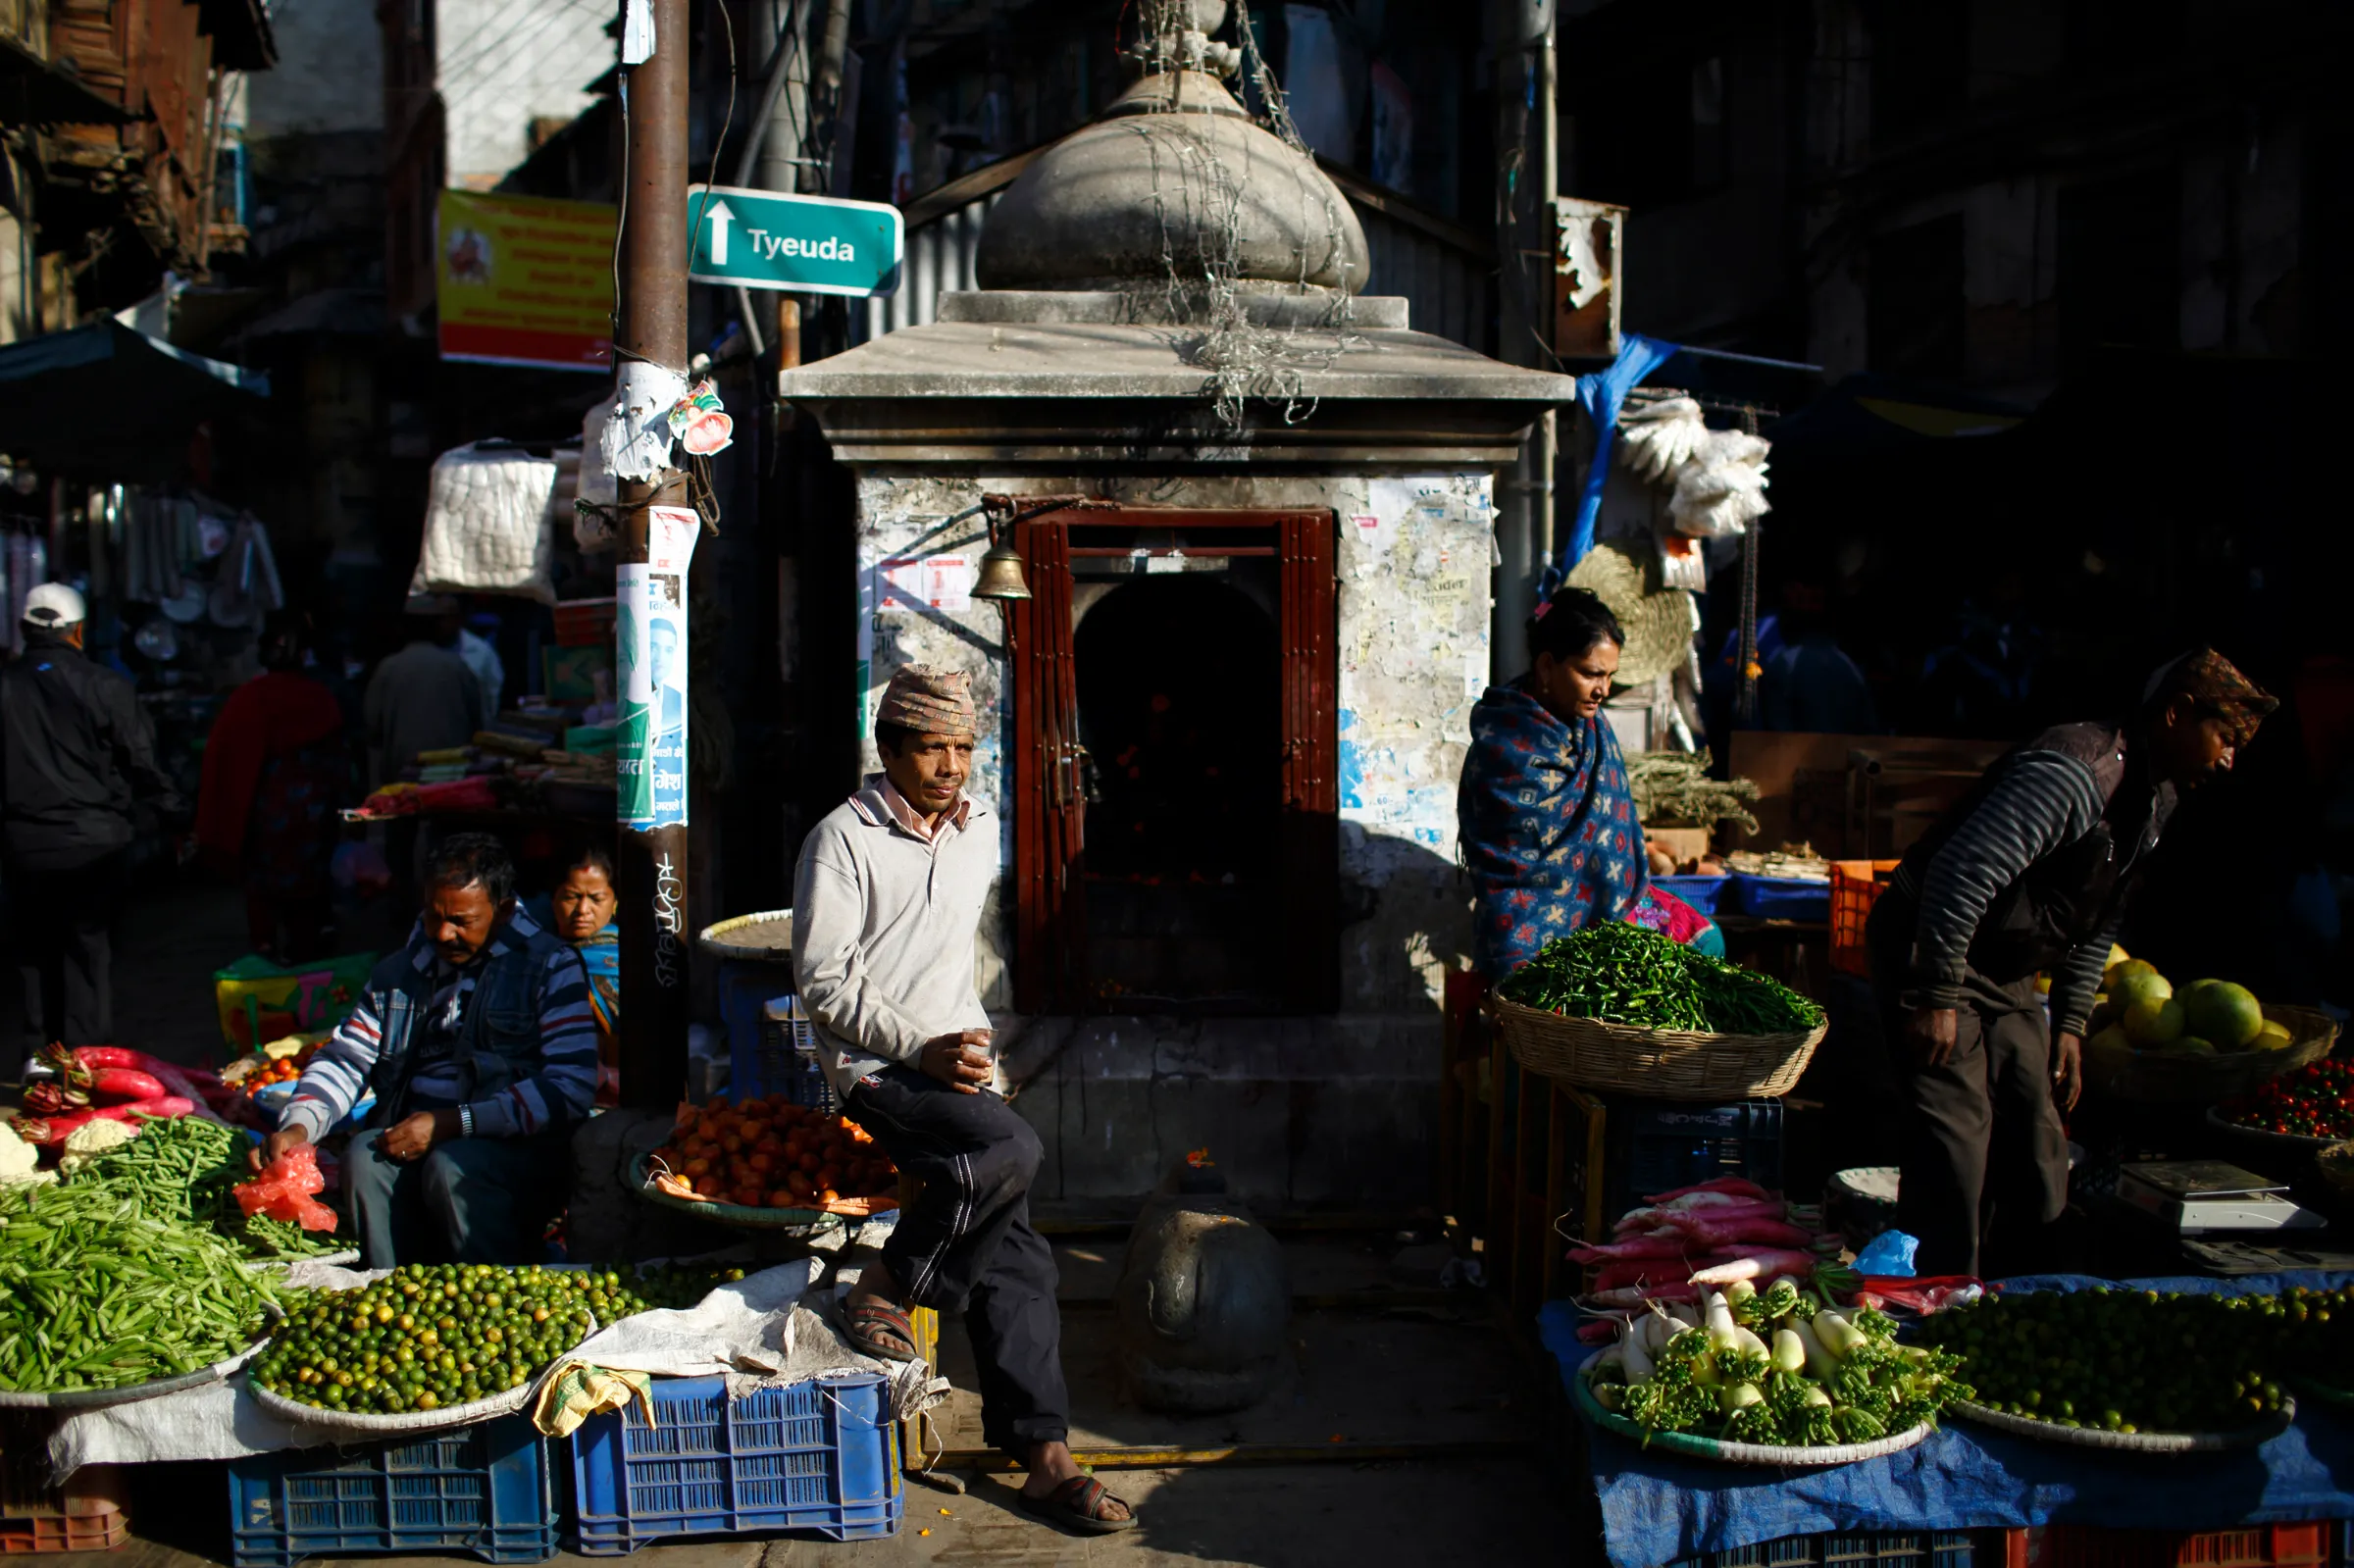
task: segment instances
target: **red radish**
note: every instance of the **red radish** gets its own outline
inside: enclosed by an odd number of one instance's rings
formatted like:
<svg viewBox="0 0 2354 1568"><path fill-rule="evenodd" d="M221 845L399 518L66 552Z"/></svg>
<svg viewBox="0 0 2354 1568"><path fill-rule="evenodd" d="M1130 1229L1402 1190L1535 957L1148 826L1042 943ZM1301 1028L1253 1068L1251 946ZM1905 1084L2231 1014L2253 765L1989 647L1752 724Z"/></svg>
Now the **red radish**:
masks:
<svg viewBox="0 0 2354 1568"><path fill-rule="evenodd" d="M1697 1250L1722 1251L1745 1246L1774 1246L1804 1248L1813 1245L1813 1234L1782 1221L1763 1218L1718 1223L1696 1218L1676 1221L1672 1228L1674 1233L1688 1239Z"/></svg>
<svg viewBox="0 0 2354 1568"><path fill-rule="evenodd" d="M1802 1279L1812 1277L1817 1261L1810 1253L1784 1249L1748 1248L1712 1258L1708 1266L1691 1275L1690 1282L1695 1285L1722 1285L1744 1280L1753 1281L1785 1274Z"/></svg>
<svg viewBox="0 0 2354 1568"><path fill-rule="evenodd" d="M1687 1205L1682 1201L1631 1210L1616 1222L1621 1229L1633 1226L1654 1227L1684 1219L1718 1221L1761 1214L1779 1219L1787 1213L1787 1205L1779 1199L1757 1199L1714 1193L1720 1201L1705 1204Z"/></svg>
<svg viewBox="0 0 2354 1568"><path fill-rule="evenodd" d="M1696 1301L1700 1294L1698 1288L1688 1285L1663 1284L1646 1287L1628 1287L1600 1290L1581 1298L1589 1305L1623 1308L1633 1308L1653 1300L1664 1302Z"/></svg>
<svg viewBox="0 0 2354 1568"><path fill-rule="evenodd" d="M1664 1259L1684 1256L1695 1250L1685 1239L1671 1235L1656 1235L1625 1239L1607 1246L1584 1246L1571 1249L1568 1255L1571 1260L1586 1264L1645 1259Z"/></svg>
<svg viewBox="0 0 2354 1568"><path fill-rule="evenodd" d="M104 1100L118 1103L159 1098L166 1094L166 1087L155 1076L135 1069L121 1067L103 1067L93 1071L90 1087L92 1094Z"/></svg>
<svg viewBox="0 0 2354 1568"><path fill-rule="evenodd" d="M1673 1283L1687 1272L1688 1264L1676 1259L1634 1259L1609 1262L1601 1267L1594 1282L1594 1290L1606 1291L1623 1287L1640 1285L1649 1282L1662 1285Z"/></svg>
<svg viewBox="0 0 2354 1568"><path fill-rule="evenodd" d="M1702 1192L1716 1192L1762 1200L1772 1199L1772 1194L1756 1184L1738 1177L1724 1177L1660 1193L1647 1195L1644 1199L1645 1204L1658 1205Z"/></svg>

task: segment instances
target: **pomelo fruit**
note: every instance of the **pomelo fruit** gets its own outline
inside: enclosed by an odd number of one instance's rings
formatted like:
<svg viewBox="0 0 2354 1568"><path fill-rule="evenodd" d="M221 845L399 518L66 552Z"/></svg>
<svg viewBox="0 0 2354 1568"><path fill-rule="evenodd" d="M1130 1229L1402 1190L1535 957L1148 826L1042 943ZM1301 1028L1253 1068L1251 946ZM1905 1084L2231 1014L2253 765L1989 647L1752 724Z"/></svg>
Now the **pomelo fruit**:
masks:
<svg viewBox="0 0 2354 1568"><path fill-rule="evenodd" d="M2208 1040L2194 1036L2185 1035L2165 1048L2171 1054L2190 1054L2217 1055L2217 1046Z"/></svg>
<svg viewBox="0 0 2354 1568"><path fill-rule="evenodd" d="M2084 1044L2086 1064L2105 1075L2116 1074L2129 1065L2133 1051L2132 1043L2121 1027L2112 1026L2095 1033Z"/></svg>
<svg viewBox="0 0 2354 1568"><path fill-rule="evenodd" d="M2186 1020L2183 1006L2168 997L2139 1001L2124 1011L2123 1026L2124 1033L2137 1045L2145 1048L2169 1045L2186 1034Z"/></svg>
<svg viewBox="0 0 2354 1568"><path fill-rule="evenodd" d="M2136 975L2155 976L2159 973L2153 964L2141 960L2126 959L2111 963L2104 972L2101 989L2113 996L2117 993L2120 983L2127 977Z"/></svg>
<svg viewBox="0 0 2354 1568"><path fill-rule="evenodd" d="M2264 1023L2250 1048L2271 1050L2286 1048L2292 1041L2291 1033L2282 1025L2269 1020Z"/></svg>
<svg viewBox="0 0 2354 1568"><path fill-rule="evenodd" d="M2128 1014L2136 1006L2146 1002L2161 1002L2171 999L2174 994L2172 984L2152 969L2122 976L2109 989L2108 994L2113 1006L2123 1014Z"/></svg>
<svg viewBox="0 0 2354 1568"><path fill-rule="evenodd" d="M2258 999L2243 986L2222 981L2201 981L2188 987L2181 998L2186 1012L2186 1026L2190 1034L2212 1040L2219 1049L2239 1050L2254 1041L2266 1023Z"/></svg>

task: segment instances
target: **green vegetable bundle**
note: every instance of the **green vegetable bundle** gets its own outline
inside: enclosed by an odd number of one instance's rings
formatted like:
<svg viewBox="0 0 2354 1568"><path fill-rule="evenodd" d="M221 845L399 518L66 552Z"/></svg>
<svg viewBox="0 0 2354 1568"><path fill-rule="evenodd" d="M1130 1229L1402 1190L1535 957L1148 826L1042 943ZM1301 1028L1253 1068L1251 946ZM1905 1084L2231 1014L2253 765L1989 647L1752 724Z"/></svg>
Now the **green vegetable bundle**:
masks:
<svg viewBox="0 0 2354 1568"><path fill-rule="evenodd" d="M525 1385L538 1370L582 1340L594 1319L609 1323L648 1308L616 1273L480 1265L408 1266L360 1290L299 1291L285 1323L250 1373L257 1385L313 1407L371 1414L428 1411L481 1399Z"/></svg>
<svg viewBox="0 0 2354 1568"><path fill-rule="evenodd" d="M1499 985L1504 998L1540 1010L1649 1029L1734 1035L1804 1033L1823 1023L1821 1008L1770 978L1729 965L1652 931L1621 921L1598 922L1553 941Z"/></svg>
<svg viewBox="0 0 2354 1568"><path fill-rule="evenodd" d="M1933 1315L1922 1323L1921 1340L1959 1354L1981 1403L2003 1412L2073 1429L2090 1428L2124 1434L2228 1432L2279 1410L2283 1394L2273 1368L2291 1364L2295 1315L2281 1296L2226 1297L2098 1289L2076 1292L1996 1292Z"/></svg>
<svg viewBox="0 0 2354 1568"><path fill-rule="evenodd" d="M148 1122L131 1140L87 1158L70 1177L70 1186L104 1189L137 1203L151 1218L211 1228L252 1257L276 1259L323 1255L342 1248L345 1243L262 1215L245 1216L230 1189L251 1177L243 1157L246 1142L235 1130L214 1121L192 1116Z"/></svg>
<svg viewBox="0 0 2354 1568"><path fill-rule="evenodd" d="M1819 1305L1784 1278L1763 1294L1737 1284L1738 1303L1712 1291L1704 1300L1702 1322L1689 1326L1658 1309L1630 1325L1618 1347L1602 1358L1589 1386L1598 1402L1649 1432L1692 1433L1727 1442L1776 1446L1829 1446L1868 1442L1932 1423L1945 1402L1972 1391L1955 1379L1961 1358L1946 1351L1896 1344L1894 1321L1869 1308L1847 1315Z"/></svg>
<svg viewBox="0 0 2354 1568"><path fill-rule="evenodd" d="M128 1387L196 1371L243 1350L262 1334L277 1291L270 1280L244 1267L235 1249L209 1232L153 1216L137 1198L102 1184L0 1189L0 1391L47 1392Z"/></svg>

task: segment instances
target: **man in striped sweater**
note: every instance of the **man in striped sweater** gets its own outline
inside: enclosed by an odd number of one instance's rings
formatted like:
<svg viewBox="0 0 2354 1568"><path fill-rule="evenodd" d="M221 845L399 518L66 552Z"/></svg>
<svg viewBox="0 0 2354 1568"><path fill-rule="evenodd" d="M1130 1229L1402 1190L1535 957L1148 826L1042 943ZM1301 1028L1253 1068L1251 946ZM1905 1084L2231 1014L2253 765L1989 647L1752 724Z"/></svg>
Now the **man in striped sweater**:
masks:
<svg viewBox="0 0 2354 1568"><path fill-rule="evenodd" d="M2081 1042L2106 961L2135 888L2182 792L2226 769L2277 703L2219 655L2205 648L2163 667L2149 683L2135 717L2122 724L2075 724L2047 731L2011 751L1907 853L1868 923L1872 980L1909 1107L1897 1223L1921 1242L1916 1263L1921 1275L1980 1274L1982 1237L1999 1216L2005 1247L2016 1248L2060 1216L2067 1200L2068 1149L2061 1114L2073 1108L2081 1088ZM2049 1039L2034 979L2051 973Z"/></svg>
<svg viewBox="0 0 2354 1568"><path fill-rule="evenodd" d="M421 919L406 947L378 965L358 1005L306 1068L255 1166L300 1143L318 1141L372 1088L377 1106L344 1154L344 1189L371 1268L412 1262L528 1263L539 1257L540 1229L566 1199L570 1130L589 1114L596 1086L597 1042L586 975L577 951L532 922L513 897L514 868L503 843L489 835L462 834L448 838L428 861Z"/></svg>

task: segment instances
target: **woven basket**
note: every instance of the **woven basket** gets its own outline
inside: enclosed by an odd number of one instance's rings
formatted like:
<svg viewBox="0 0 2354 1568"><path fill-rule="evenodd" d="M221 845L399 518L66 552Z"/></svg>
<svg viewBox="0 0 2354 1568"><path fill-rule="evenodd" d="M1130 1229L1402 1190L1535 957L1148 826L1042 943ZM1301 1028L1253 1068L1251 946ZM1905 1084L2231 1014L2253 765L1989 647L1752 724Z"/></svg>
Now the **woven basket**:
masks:
<svg viewBox="0 0 2354 1568"><path fill-rule="evenodd" d="M1488 1003L1508 1049L1523 1069L1576 1086L1656 1098L1691 1101L1779 1097L1797 1083L1826 1032L1827 1022L1807 1032L1750 1036L1654 1030L1566 1016L1531 1008L1491 993Z"/></svg>
<svg viewBox="0 0 2354 1568"><path fill-rule="evenodd" d="M2296 1405L2294 1397L2283 1398L2280 1410L2236 1431L2217 1433L2114 1433L2092 1428L2070 1429L2054 1423L2016 1416L1968 1401L1955 1401L1947 1407L1961 1419L2032 1440L2059 1445L2098 1448L2126 1453L2171 1454L2225 1451L2257 1446L2287 1430L2294 1420Z"/></svg>
<svg viewBox="0 0 2354 1568"><path fill-rule="evenodd" d="M2207 1104L2255 1091L2265 1081L2328 1055L2337 1036L2337 1024L2319 1010L2289 1005L2265 1003L2263 1016L2289 1029L2291 1042L2280 1049L2183 1055L2152 1051L2137 1052L2120 1070L2088 1079L2088 1087L2113 1097L2144 1103Z"/></svg>

